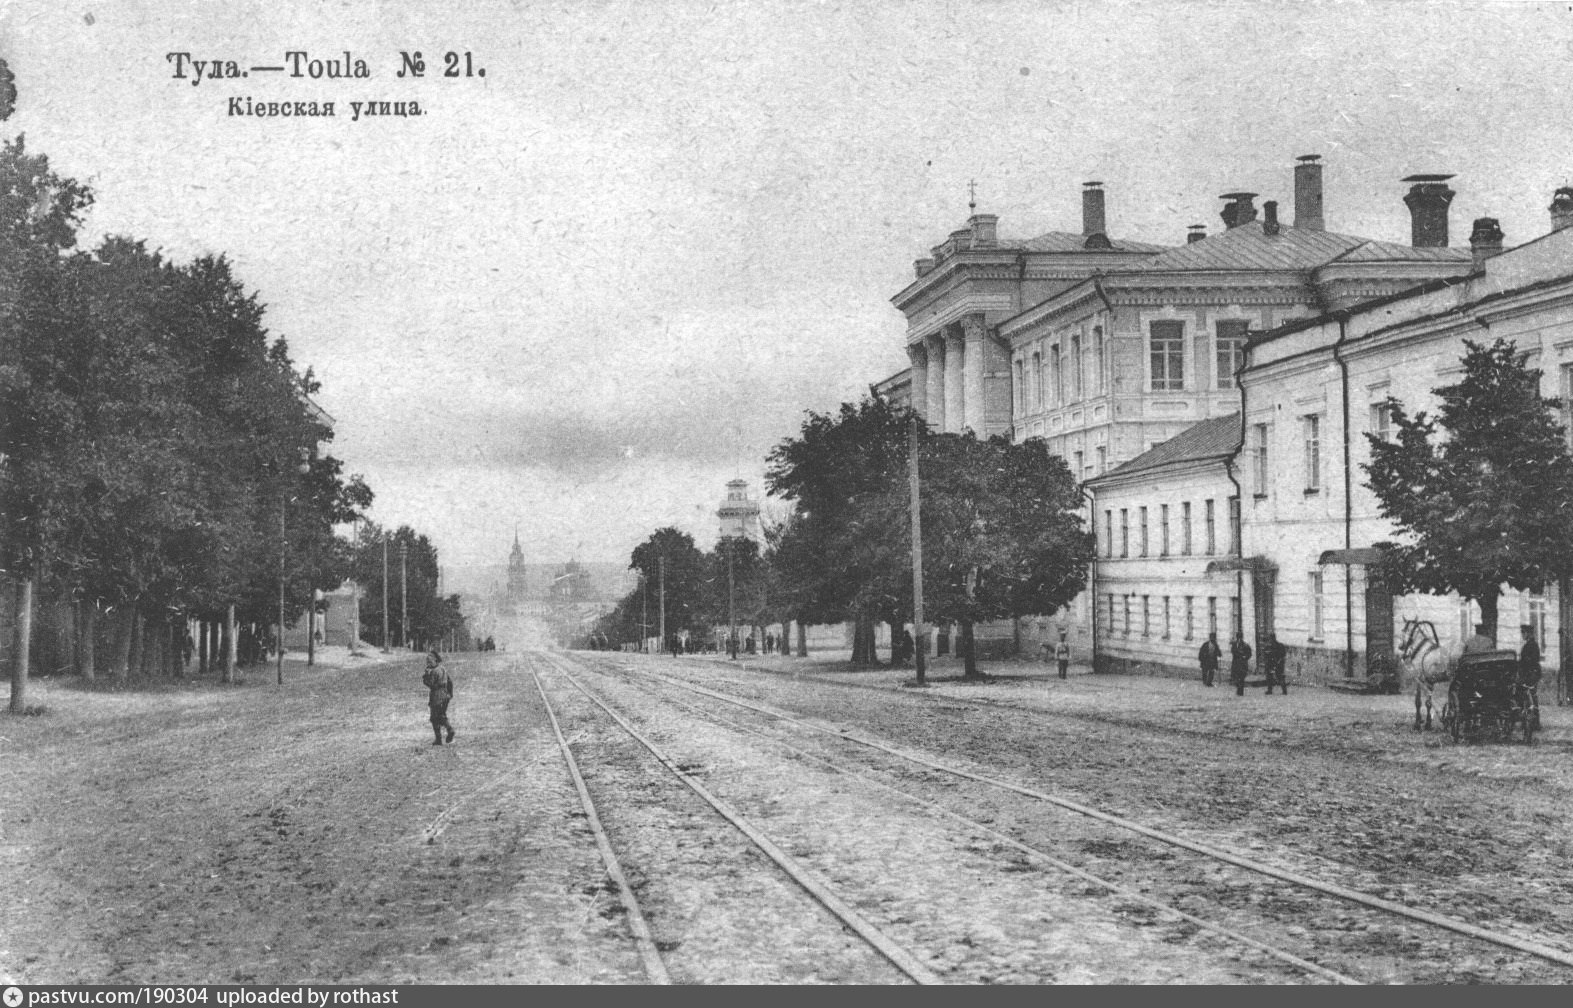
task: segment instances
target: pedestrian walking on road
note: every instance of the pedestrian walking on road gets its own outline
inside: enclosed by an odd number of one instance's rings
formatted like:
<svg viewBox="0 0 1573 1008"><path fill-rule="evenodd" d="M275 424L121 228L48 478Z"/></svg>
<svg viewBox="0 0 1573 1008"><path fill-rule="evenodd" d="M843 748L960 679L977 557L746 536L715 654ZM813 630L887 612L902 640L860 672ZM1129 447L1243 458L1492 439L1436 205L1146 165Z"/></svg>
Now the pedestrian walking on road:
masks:
<svg viewBox="0 0 1573 1008"><path fill-rule="evenodd" d="M1201 671L1204 686L1211 687L1215 685L1215 678L1221 658L1222 652L1217 640L1217 635L1214 631L1201 646L1198 655Z"/></svg>
<svg viewBox="0 0 1573 1008"><path fill-rule="evenodd" d="M443 659L439 652L433 650L427 656L426 669L422 680L429 690L429 701L430 719L435 735L434 746L444 745L443 733L446 729L446 741L452 743L455 733L448 719L448 709L454 693L453 680L443 665Z"/></svg>
<svg viewBox="0 0 1573 1008"><path fill-rule="evenodd" d="M1071 650L1067 640L1067 634L1064 630L1059 633L1059 641L1055 648L1055 658L1058 668L1059 679L1067 679L1068 669L1071 658Z"/></svg>
<svg viewBox="0 0 1573 1008"><path fill-rule="evenodd" d="M1244 696L1244 688L1249 669L1249 662L1253 653L1249 645L1245 642L1242 634L1238 632L1234 636L1231 645L1231 682L1236 686L1237 696Z"/></svg>
<svg viewBox="0 0 1573 1008"><path fill-rule="evenodd" d="M1275 633L1269 633L1265 642L1262 663L1265 667L1267 683L1266 694L1271 696L1275 684L1279 687L1283 695L1287 695L1287 687L1285 675L1286 647L1278 641Z"/></svg>

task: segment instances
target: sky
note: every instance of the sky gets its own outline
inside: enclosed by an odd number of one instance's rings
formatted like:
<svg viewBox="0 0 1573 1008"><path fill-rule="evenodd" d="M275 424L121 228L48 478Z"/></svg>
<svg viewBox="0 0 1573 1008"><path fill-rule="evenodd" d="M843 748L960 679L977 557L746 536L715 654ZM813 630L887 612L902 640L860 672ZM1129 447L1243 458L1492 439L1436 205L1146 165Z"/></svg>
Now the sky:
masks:
<svg viewBox="0 0 1573 1008"><path fill-rule="evenodd" d="M768 450L799 431L806 410L829 411L904 367L903 320L889 299L912 280L912 262L966 221L969 182L1006 239L1080 229L1080 183L1104 181L1112 236L1177 245L1193 222L1219 229L1220 193L1246 189L1291 207L1294 157L1323 155L1329 230L1407 243L1406 174L1453 172L1452 243L1465 244L1474 217L1497 217L1511 245L1546 233L1552 190L1573 180L1573 122L1563 97L1573 64L1573 4L1349 3L768 2L380 2L0 1L0 54L18 79L17 113L0 128L95 190L80 244L130 234L178 260L222 252L268 308L265 324L322 383L318 401L336 420L332 452L377 493L371 519L427 533L449 566L504 563L516 533L528 562L621 561L654 529L672 524L710 546L726 481L740 477L762 496ZM363 80L260 71L240 79L177 79L171 52L249 67L285 65L287 51L367 65ZM336 103L333 118L230 116L230 99ZM423 116L352 119L351 101L418 101ZM419 51L427 72L400 78L401 54ZM445 52L457 53L458 77L443 77Z"/></svg>

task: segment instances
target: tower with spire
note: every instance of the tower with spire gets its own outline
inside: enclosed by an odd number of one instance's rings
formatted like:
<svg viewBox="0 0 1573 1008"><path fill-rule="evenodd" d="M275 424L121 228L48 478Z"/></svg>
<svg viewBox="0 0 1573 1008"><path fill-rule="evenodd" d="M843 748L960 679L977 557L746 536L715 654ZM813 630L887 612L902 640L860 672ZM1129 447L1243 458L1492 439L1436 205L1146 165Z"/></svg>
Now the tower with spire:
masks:
<svg viewBox="0 0 1573 1008"><path fill-rule="evenodd" d="M527 583L524 558L516 529L513 545L509 556L508 573L507 598L510 605L517 606L525 602Z"/></svg>
<svg viewBox="0 0 1573 1008"><path fill-rule="evenodd" d="M757 542L760 538L760 503L749 497L747 480L735 479L728 482L726 497L717 512L719 520L719 534L721 538L733 537L753 539Z"/></svg>

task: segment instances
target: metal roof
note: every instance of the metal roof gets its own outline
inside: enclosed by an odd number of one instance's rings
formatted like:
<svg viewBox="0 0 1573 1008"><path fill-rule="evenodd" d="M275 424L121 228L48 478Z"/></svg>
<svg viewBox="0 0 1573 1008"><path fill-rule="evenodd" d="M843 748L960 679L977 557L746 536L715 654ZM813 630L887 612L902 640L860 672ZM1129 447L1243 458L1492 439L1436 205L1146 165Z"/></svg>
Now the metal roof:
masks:
<svg viewBox="0 0 1573 1008"><path fill-rule="evenodd" d="M1240 415L1235 413L1200 422L1117 467L1094 481L1114 476L1124 475L1177 463L1226 457L1233 454L1240 442Z"/></svg>
<svg viewBox="0 0 1573 1008"><path fill-rule="evenodd" d="M1027 240L1002 240L997 247L1005 249L1053 253L1121 252L1158 253L1171 250L1172 246L1157 245L1122 239L1110 239L1110 248L1090 249L1086 246L1087 236L1079 233L1049 232Z"/></svg>
<svg viewBox="0 0 1573 1008"><path fill-rule="evenodd" d="M1313 229L1281 225L1277 234L1266 234L1259 219L1214 234L1205 239L1176 248L1131 267L1131 271L1279 270L1298 271L1313 269L1336 260L1342 262L1377 262L1400 261L1429 262L1469 261L1471 253L1466 249L1440 248L1416 248Z"/></svg>

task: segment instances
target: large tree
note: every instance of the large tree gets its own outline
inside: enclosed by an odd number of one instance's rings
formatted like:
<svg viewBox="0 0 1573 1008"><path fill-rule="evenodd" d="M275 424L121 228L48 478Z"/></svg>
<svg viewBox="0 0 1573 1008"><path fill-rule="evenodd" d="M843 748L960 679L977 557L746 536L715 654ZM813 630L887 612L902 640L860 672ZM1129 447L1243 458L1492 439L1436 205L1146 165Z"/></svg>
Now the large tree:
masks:
<svg viewBox="0 0 1573 1008"><path fill-rule="evenodd" d="M684 630L700 631L704 630L706 584L706 565L704 556L695 544L692 536L673 527L664 527L654 531L647 539L632 551L629 567L642 573L647 594L652 628L659 633L664 589L665 632L669 637Z"/></svg>
<svg viewBox="0 0 1573 1008"><path fill-rule="evenodd" d="M1398 399L1387 399L1395 436L1389 442L1368 434L1372 460L1362 466L1384 514L1407 536L1403 542L1380 544L1387 554L1387 573L1396 590L1437 594L1454 593L1478 603L1487 635L1496 639L1500 588L1537 589L1573 571L1573 462L1557 412L1559 401L1540 395L1541 372L1526 365L1527 355L1500 337L1488 346L1465 340L1462 377L1457 383L1432 390L1441 405L1435 418L1422 410L1410 415Z"/></svg>

